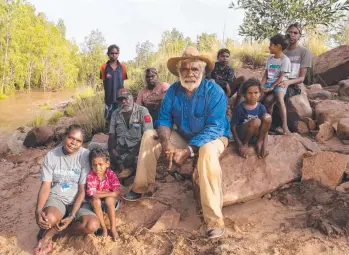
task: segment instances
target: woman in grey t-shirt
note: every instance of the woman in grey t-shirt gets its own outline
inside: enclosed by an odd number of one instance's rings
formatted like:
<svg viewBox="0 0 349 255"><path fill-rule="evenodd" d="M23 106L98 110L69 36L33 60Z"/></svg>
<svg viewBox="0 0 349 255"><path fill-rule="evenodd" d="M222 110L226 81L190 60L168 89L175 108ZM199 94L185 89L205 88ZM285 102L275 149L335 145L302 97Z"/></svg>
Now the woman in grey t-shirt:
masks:
<svg viewBox="0 0 349 255"><path fill-rule="evenodd" d="M282 82L279 86L287 87L294 84L299 85L303 83L306 76L308 70L312 65L312 56L309 50L297 44L302 34L302 28L298 23L294 23L289 26L286 32L289 38L289 44L288 48L283 53L290 59L291 63L291 72L288 80Z"/></svg>
<svg viewBox="0 0 349 255"><path fill-rule="evenodd" d="M42 181L37 200L37 204L35 214L37 223L41 230L38 236L39 241L37 246L34 251L36 255L48 254L52 251L53 247L51 239L57 233L64 230L74 221L74 223L66 230L71 233L84 235L85 234L93 233L99 228L99 221L95 214L88 208L81 206L85 196L85 188L86 178L90 170L88 156L90 152L86 149L81 147L83 142L84 132L81 126L74 124L69 127L63 142L63 146L59 146L48 152L44 160L41 178Z"/></svg>

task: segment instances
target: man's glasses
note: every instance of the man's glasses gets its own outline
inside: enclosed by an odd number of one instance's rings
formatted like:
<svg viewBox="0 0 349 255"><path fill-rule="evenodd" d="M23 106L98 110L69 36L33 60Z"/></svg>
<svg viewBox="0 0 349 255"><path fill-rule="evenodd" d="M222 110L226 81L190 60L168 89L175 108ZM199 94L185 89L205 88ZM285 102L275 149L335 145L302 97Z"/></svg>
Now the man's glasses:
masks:
<svg viewBox="0 0 349 255"><path fill-rule="evenodd" d="M116 52L113 52L109 53L109 55L118 55L120 53Z"/></svg>

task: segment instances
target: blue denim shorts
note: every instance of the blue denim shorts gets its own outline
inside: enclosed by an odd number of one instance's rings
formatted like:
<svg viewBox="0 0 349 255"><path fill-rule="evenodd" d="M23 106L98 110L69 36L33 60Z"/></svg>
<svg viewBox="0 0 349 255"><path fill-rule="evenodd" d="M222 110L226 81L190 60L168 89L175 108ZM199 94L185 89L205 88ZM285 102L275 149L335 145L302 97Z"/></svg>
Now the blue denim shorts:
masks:
<svg viewBox="0 0 349 255"><path fill-rule="evenodd" d="M276 87L273 89L273 93L275 93L280 91L284 93L285 95L287 91L287 88ZM266 83L264 86L264 88L271 88L272 86L272 84L270 83Z"/></svg>

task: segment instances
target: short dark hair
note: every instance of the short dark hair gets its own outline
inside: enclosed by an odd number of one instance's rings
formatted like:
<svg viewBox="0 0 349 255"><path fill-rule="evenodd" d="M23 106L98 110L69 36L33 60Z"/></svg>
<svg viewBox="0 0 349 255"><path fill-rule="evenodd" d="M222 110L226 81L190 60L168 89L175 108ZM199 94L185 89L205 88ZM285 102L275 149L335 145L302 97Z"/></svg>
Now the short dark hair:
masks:
<svg viewBox="0 0 349 255"><path fill-rule="evenodd" d="M288 47L289 43L289 41L287 37L279 33L270 38L270 42L275 45L280 45L282 49L283 50L284 50Z"/></svg>
<svg viewBox="0 0 349 255"><path fill-rule="evenodd" d="M107 54L110 54L113 49L117 49L119 54L120 52L120 47L114 44L112 46L111 44L108 48Z"/></svg>
<svg viewBox="0 0 349 255"><path fill-rule="evenodd" d="M94 148L90 151L89 156L89 161L92 166L92 162L94 158L100 157L105 158L106 161L110 161L110 156L108 150L100 147L98 146Z"/></svg>
<svg viewBox="0 0 349 255"><path fill-rule="evenodd" d="M257 86L259 88L260 92L262 91L261 87L261 83L260 80L259 80L255 78L249 78L249 79L245 81L242 85L242 94L245 95L246 95L248 88L255 86Z"/></svg>
<svg viewBox="0 0 349 255"><path fill-rule="evenodd" d="M73 124L71 125L66 129L65 134L66 136L70 134L71 132L75 130L79 130L82 134L83 135L83 139L85 139L86 132L85 131L85 130L81 125L77 124Z"/></svg>
<svg viewBox="0 0 349 255"><path fill-rule="evenodd" d="M291 28L293 28L293 27L297 29L299 32L301 36L302 34L302 29L301 25L297 22L290 24L287 29L286 32Z"/></svg>
<svg viewBox="0 0 349 255"><path fill-rule="evenodd" d="M225 53L228 53L230 56L230 53L229 49L225 48L223 48L219 50L217 54L217 60L219 56Z"/></svg>

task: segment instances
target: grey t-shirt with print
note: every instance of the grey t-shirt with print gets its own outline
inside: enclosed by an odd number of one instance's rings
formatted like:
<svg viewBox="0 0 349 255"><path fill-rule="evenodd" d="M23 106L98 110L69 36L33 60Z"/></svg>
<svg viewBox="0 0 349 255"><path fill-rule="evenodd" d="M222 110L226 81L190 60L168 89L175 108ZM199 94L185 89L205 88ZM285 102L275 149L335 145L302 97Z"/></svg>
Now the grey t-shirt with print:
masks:
<svg viewBox="0 0 349 255"><path fill-rule="evenodd" d="M266 68L268 76L267 79L267 83L274 84L280 75L280 72L285 72L283 80L287 80L290 72L291 72L291 64L290 60L287 56L283 54L279 59L277 59L273 56L271 56L267 59Z"/></svg>
<svg viewBox="0 0 349 255"><path fill-rule="evenodd" d="M295 79L299 78L300 68L304 67L309 69L312 65L312 56L311 52L307 49L303 47L299 46L298 46L293 50L287 50L289 49L284 50L284 54L287 55L291 62L291 72L289 78L291 79Z"/></svg>
<svg viewBox="0 0 349 255"><path fill-rule="evenodd" d="M90 151L81 147L77 152L72 155L65 155L63 152L63 147L59 146L48 152L44 159L42 173L41 177L41 181L48 181L52 182L50 194L50 198L54 198L58 199L67 205L73 204L75 199L78 192L78 184L86 184L86 178L90 170L90 166L88 156Z"/></svg>

